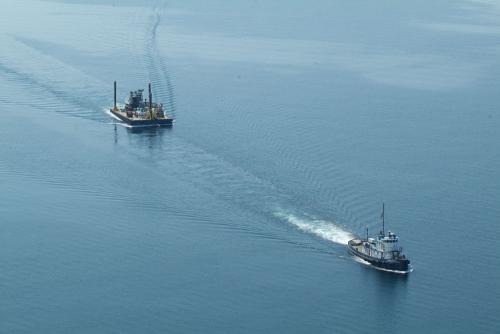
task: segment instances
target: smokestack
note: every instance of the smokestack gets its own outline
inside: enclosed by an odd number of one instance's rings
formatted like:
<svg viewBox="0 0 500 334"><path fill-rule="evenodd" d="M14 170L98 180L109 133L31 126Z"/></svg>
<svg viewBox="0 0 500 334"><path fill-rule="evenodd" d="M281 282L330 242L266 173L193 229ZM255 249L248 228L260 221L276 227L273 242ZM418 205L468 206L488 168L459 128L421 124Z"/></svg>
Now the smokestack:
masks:
<svg viewBox="0 0 500 334"><path fill-rule="evenodd" d="M114 81L114 109L116 109L116 99L117 101L116 94L116 86L117 88L116 83L116 81Z"/></svg>
<svg viewBox="0 0 500 334"><path fill-rule="evenodd" d="M151 114L152 117L152 98L151 83L149 83L149 110Z"/></svg>

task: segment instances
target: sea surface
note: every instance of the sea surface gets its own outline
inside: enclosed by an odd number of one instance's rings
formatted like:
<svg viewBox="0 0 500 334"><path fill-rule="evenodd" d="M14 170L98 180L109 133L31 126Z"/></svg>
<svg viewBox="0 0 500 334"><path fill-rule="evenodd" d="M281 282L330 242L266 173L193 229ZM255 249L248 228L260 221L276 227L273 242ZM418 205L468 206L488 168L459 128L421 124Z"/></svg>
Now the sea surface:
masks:
<svg viewBox="0 0 500 334"><path fill-rule="evenodd" d="M419 1L261 0L82 1L2 0L0 16L0 333L490 333L499 332L500 298L500 2L487 0ZM345 244L351 237L379 232L382 202L385 206L386 229L396 232L415 269L407 276L389 274L359 263L346 253ZM115 79L121 103L132 90L153 85L153 95L177 121L172 128L129 129L109 115Z"/></svg>

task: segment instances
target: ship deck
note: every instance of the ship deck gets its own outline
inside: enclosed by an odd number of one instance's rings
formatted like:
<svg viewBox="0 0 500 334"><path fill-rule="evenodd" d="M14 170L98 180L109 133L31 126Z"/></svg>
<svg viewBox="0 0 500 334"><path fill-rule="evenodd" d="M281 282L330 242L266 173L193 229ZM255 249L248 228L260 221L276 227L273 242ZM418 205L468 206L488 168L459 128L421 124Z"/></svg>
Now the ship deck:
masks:
<svg viewBox="0 0 500 334"><path fill-rule="evenodd" d="M350 253L355 256L361 259L370 263L376 269L395 273L402 274L406 274L412 271L411 267L408 260L401 260L381 259L373 257L363 252L363 241L359 239L353 239L348 242L347 248Z"/></svg>
<svg viewBox="0 0 500 334"><path fill-rule="evenodd" d="M120 110L110 109L110 112L119 119L129 125L134 126L171 126L173 123L173 118L168 117L168 116L160 118L151 119L147 119L138 117L128 117L126 113Z"/></svg>

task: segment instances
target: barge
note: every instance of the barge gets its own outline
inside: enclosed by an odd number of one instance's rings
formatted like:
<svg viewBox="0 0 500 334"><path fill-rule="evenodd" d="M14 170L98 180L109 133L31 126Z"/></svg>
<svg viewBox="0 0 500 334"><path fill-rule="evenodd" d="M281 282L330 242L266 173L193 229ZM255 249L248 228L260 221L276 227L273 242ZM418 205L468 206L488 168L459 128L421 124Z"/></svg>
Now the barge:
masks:
<svg viewBox="0 0 500 334"><path fill-rule="evenodd" d="M148 100L143 99L143 88L135 91L131 91L124 107L118 107L117 104L116 81L114 81L114 106L110 110L111 114L125 123L133 127L149 127L172 126L174 119L165 114L163 107L163 104L154 103L152 100L152 96L151 83L149 83L148 88L149 89Z"/></svg>

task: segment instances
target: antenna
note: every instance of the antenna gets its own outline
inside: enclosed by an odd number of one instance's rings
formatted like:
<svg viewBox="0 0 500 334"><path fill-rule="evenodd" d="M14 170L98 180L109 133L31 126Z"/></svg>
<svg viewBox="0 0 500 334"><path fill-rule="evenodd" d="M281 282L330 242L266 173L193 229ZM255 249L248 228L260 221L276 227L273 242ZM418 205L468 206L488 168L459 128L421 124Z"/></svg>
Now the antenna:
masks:
<svg viewBox="0 0 500 334"><path fill-rule="evenodd" d="M116 110L116 99L117 101L116 92L117 85L115 80L114 83L114 110Z"/></svg>

